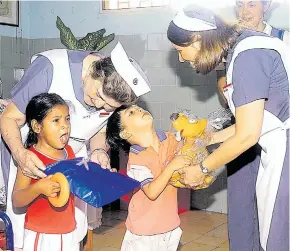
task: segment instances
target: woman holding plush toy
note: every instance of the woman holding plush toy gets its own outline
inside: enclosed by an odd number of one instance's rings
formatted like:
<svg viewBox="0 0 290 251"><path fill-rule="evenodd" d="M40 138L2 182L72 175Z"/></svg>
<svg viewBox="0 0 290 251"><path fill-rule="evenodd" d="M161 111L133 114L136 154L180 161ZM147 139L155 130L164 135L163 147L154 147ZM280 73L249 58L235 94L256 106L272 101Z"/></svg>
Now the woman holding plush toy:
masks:
<svg viewBox="0 0 290 251"><path fill-rule="evenodd" d="M260 160L260 156L261 150L259 146L255 145L246 151L233 161L227 164L228 176L227 180L228 204L228 220L229 232L230 248L234 250L244 251L253 250L259 250L259 245L256 203L256 197L255 190ZM289 44L289 32L281 29L275 28L265 21L265 15L269 10L272 2L268 0L258 0L254 1L250 0L236 0L236 10L239 23L249 29L262 32L273 37L276 37ZM218 88L223 98L223 88L226 84L226 70L225 69L217 71L218 81ZM244 179L243 183L239 182ZM243 224L243 228L239 227Z"/></svg>
<svg viewBox="0 0 290 251"><path fill-rule="evenodd" d="M277 38L270 37L263 33L247 30L225 24L222 20L210 11L196 6L192 6L179 12L170 24L168 30L168 38L179 53L181 61L188 61L199 73L206 74L213 70L221 62L222 58L227 58L227 84L224 88L224 93L230 108L236 119L235 125L214 134L211 144L223 142L217 150L211 154L200 164L184 168L179 171L182 177L182 182L193 187L202 183L207 173L215 170L231 161L257 143L262 147L261 161L256 186L257 201L260 232L260 240L263 250L286 251L289 247L289 129L290 125L289 112L289 49L282 41Z"/></svg>

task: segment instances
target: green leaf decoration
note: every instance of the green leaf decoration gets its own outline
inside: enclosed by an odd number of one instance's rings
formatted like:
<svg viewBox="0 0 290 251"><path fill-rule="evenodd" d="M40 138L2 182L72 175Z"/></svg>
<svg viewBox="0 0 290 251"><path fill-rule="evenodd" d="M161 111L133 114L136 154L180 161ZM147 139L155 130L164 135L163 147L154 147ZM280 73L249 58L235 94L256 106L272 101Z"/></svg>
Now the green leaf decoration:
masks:
<svg viewBox="0 0 290 251"><path fill-rule="evenodd" d="M113 34L115 33L111 34L102 38L102 41L99 42L95 50L99 51L100 50L106 46L115 39L115 34Z"/></svg>
<svg viewBox="0 0 290 251"><path fill-rule="evenodd" d="M78 41L79 47L80 47L85 50L95 50L95 49L97 46L98 42L102 40L103 34L105 33L105 29L101 29L101 30L95 32L89 33L83 38L79 40Z"/></svg>
<svg viewBox="0 0 290 251"><path fill-rule="evenodd" d="M106 30L105 29L101 29L95 32L88 33L86 36L78 40L76 38L72 32L70 28L69 28L62 22L61 18L57 16L56 25L60 32L60 39L62 43L67 49L74 50L79 50L98 51L105 47L105 46L115 39L115 35L114 33L107 36L103 36L106 32Z"/></svg>
<svg viewBox="0 0 290 251"><path fill-rule="evenodd" d="M56 25L60 32L60 39L63 45L65 45L68 49L72 50L76 50L78 47L78 42L77 40L71 31L71 29L65 26L61 19L57 16L57 18Z"/></svg>

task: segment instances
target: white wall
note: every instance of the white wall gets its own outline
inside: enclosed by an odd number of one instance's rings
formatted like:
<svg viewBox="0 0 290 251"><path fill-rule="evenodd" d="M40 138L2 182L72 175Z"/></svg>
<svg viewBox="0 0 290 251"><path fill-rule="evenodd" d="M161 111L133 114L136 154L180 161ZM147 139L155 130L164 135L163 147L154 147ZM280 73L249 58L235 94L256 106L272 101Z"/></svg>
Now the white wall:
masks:
<svg viewBox="0 0 290 251"><path fill-rule="evenodd" d="M83 36L88 32L94 31L102 28L106 29L108 33L115 33L119 35L149 34L156 33L166 33L168 24L174 15L176 7L170 9L160 8L152 10L147 10L122 12L100 13L100 1L34 1L30 3L30 32L25 34L29 34L29 38L56 38L60 36L55 24L57 14L62 18L63 22L72 29L73 33L78 37ZM289 5L281 4L278 8L274 2L273 9L268 15L270 23L281 28L289 28ZM217 11L227 19L233 20L235 16L235 12L234 7L226 7Z"/></svg>
<svg viewBox="0 0 290 251"><path fill-rule="evenodd" d="M106 13L100 13L100 1L41 1L30 1L22 0L20 3L20 27L13 27L5 25L0 25L0 36L31 38L59 38L59 33L55 25L56 18L57 14L61 17L65 24L72 28L75 35L79 37L84 35L88 32L97 30L101 28L106 28L108 33L115 33L119 35L148 34L157 33L165 33L168 25L176 10L176 6L182 6L182 0L175 0L170 9L158 8L153 10ZM279 6L274 0L272 5L272 9L266 16L270 23L276 27L289 29L289 0L280 0ZM226 1L228 7L217 10L221 15L227 19L233 20L235 16L234 8L229 6L228 2L234 0L222 0L214 2L221 2ZM190 0L191 3L197 0ZM215 0L206 0L210 2Z"/></svg>

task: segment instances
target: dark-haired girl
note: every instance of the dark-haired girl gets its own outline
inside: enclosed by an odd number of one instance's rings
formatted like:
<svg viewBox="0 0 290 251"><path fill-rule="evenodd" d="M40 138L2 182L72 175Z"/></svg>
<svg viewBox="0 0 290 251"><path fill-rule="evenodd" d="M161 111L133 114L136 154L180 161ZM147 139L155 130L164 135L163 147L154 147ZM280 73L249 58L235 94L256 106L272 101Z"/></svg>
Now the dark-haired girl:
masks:
<svg viewBox="0 0 290 251"><path fill-rule="evenodd" d="M79 251L79 243L75 229L76 229L74 197L71 195L66 205L61 208L54 208L49 202L47 197L54 197L60 190L59 184L50 180L50 176L40 179L33 179L25 176L19 168L12 196L13 206L17 208L26 208L24 242L23 250L26 251ZM25 143L25 147L32 152L46 165L48 165L60 160L74 158L74 154L72 148L67 145L69 139L71 126L70 121L69 109L66 103L61 97L56 94L41 94L32 98L26 109L26 119L29 129L28 135ZM17 232L18 228L13 230Z"/></svg>
<svg viewBox="0 0 290 251"><path fill-rule="evenodd" d="M238 27L229 26L209 10L196 6L189 6L178 13L168 27L168 38L179 53L181 60L189 62L199 73L206 74L215 69L224 57L227 61L227 84L224 88L224 93L230 108L235 117L236 124L226 129L214 134L212 143L218 143L223 142L218 149L208 156L203 162L198 165L180 170L185 183L189 185L196 185L202 182L207 172L213 171L231 161L257 143L262 147L261 160L257 176L236 180L242 185L247 186L253 183L251 179L256 180L256 192L261 246L266 251L282 251L289 250L289 130L290 126L289 111L289 49L280 39L271 37L263 33L247 30L243 30ZM244 248L244 242L249 241L241 238L240 248L236 246L230 250L249 250ZM241 224L241 229L253 221L253 216ZM235 210L230 204L229 210L234 218ZM253 210L254 200L248 206L248 210ZM243 204L243 194L240 194L240 199Z"/></svg>

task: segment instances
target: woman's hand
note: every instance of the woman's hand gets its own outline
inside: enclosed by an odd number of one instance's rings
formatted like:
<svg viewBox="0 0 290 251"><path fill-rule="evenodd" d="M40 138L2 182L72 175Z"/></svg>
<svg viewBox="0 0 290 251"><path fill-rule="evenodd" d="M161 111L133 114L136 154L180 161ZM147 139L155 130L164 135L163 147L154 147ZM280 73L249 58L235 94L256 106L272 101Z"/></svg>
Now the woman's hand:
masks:
<svg viewBox="0 0 290 251"><path fill-rule="evenodd" d="M41 160L32 152L24 148L21 148L23 149L17 151L13 156L16 161L21 169L22 173L26 176L34 179L43 178L47 177L46 176L41 170L45 170L45 167Z"/></svg>
<svg viewBox="0 0 290 251"><path fill-rule="evenodd" d="M60 192L60 184L56 182L50 180L50 178L53 176L51 175L39 180L36 184L37 184L37 188L40 194L42 194L48 197L56 197L58 192Z"/></svg>
<svg viewBox="0 0 290 251"><path fill-rule="evenodd" d="M181 177L181 178L180 182L190 187L194 187L199 185L203 183L206 176L202 171L199 165L193 165L195 166L191 166L185 167L183 168L178 171Z"/></svg>
<svg viewBox="0 0 290 251"><path fill-rule="evenodd" d="M114 172L118 171L116 169L112 169L110 165L110 160L109 156L106 152L105 150L101 149L97 149L93 151L90 158L91 161L96 163L100 165L101 167L105 169L109 169L110 171Z"/></svg>

